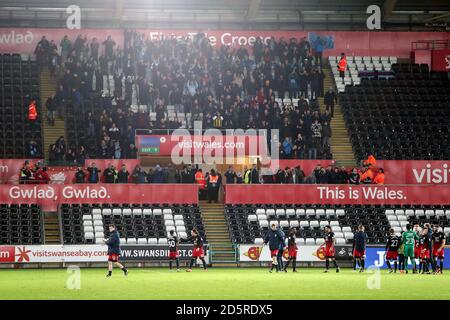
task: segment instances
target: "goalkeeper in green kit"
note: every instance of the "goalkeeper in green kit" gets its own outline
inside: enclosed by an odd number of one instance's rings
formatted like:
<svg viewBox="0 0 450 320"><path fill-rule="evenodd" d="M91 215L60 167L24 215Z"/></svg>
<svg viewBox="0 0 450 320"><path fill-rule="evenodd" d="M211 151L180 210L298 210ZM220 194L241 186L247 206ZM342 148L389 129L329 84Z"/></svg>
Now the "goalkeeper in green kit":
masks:
<svg viewBox="0 0 450 320"><path fill-rule="evenodd" d="M407 223L406 227L407 231L403 232L402 237L402 242L404 245L404 267L406 271L407 274L408 272L408 258L410 258L412 263L414 267L414 269L416 269L415 262L414 258L415 258L414 250L415 246L415 241L419 240L417 233L411 230L411 225Z"/></svg>

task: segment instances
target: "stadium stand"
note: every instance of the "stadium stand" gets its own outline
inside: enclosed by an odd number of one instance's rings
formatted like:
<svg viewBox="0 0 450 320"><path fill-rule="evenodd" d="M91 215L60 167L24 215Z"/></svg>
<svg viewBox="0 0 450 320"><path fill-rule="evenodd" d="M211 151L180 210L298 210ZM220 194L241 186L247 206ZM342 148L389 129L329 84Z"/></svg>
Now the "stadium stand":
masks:
<svg viewBox="0 0 450 320"><path fill-rule="evenodd" d="M175 230L179 236L184 238L188 237L188 232L194 228L198 230L203 238L206 239L205 230L201 212L197 205L170 205L146 204L140 205L134 204L92 205L82 204L61 205L61 213L63 236L63 244L81 244L104 243L102 241L109 232L107 227L111 224L115 225L123 238L121 243L128 244L167 244L167 235L170 230Z"/></svg>
<svg viewBox="0 0 450 320"><path fill-rule="evenodd" d="M362 80L360 86L347 86L344 93L340 93L340 99L355 154L358 159L362 159L368 154L373 154L376 158L391 159L438 160L450 158L450 150L448 149L450 132L450 110L448 103L450 96L449 87L450 83L446 73L431 72L417 65L394 65L395 79L380 79Z"/></svg>
<svg viewBox="0 0 450 320"><path fill-rule="evenodd" d="M450 206L426 206L418 207L408 206L360 205L297 205L293 206L287 205L228 205L225 209L230 231L234 243L249 243L262 244L264 236L272 223L276 224L287 234L289 228L296 227L298 231L297 244L323 244L323 226L330 225L336 237L336 244L352 244L353 234L357 229L357 225L361 224L365 226L368 237L368 244L379 245L384 243L390 227L399 233L405 230L406 223L437 223L443 228L447 236L450 236ZM407 216L405 212L410 213L416 213L413 217Z"/></svg>
<svg viewBox="0 0 450 320"><path fill-rule="evenodd" d="M43 229L43 215L41 209L36 204L28 205L24 204L18 205L11 204L13 205L0 204L0 223L1 233L0 242L2 245L33 244L44 244Z"/></svg>
<svg viewBox="0 0 450 320"><path fill-rule="evenodd" d="M41 156L42 152L42 137L39 118L40 114L40 108L39 73L36 61L31 61L27 55L13 54L0 54L0 82L1 86L0 95L0 158L20 158L31 157L36 158ZM30 123L27 118L28 103L32 100L36 100L37 104L38 119L35 124Z"/></svg>

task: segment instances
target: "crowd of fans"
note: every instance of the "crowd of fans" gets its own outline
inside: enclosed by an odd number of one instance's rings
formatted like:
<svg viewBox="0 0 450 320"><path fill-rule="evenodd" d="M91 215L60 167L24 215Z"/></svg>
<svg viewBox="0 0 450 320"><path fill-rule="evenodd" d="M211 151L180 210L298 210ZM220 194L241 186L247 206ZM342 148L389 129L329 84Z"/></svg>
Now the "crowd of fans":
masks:
<svg viewBox="0 0 450 320"><path fill-rule="evenodd" d="M169 37L156 41L151 41L135 31L126 31L123 46L109 37L105 41L80 35L72 42L66 35L58 44L43 37L35 50L40 65L47 65L58 80L58 91L47 102L47 119L51 125L57 115L63 117L66 110L82 116L83 121L76 123L83 134L76 151L71 145L64 150L63 158L79 158L82 146L86 157L107 158L130 158L134 156L134 129L174 129L183 125L191 129L195 121L202 121L204 128L256 128L280 129L280 157L306 159L331 158L329 147L331 134L330 122L332 117L333 108L321 114L317 98L324 95L323 78L320 55L314 55L307 39L270 39L266 44L258 37L251 52L244 46L222 46L214 50L206 36L200 33L192 37L181 38ZM105 94L110 88L108 83L103 81L104 75L113 77L114 87L110 95ZM169 117L167 105L174 105L175 117ZM278 103L277 99L291 98L289 103ZM146 107L138 110L131 108L133 104ZM150 113L156 113L156 118L150 117ZM67 154L70 148L74 155Z"/></svg>

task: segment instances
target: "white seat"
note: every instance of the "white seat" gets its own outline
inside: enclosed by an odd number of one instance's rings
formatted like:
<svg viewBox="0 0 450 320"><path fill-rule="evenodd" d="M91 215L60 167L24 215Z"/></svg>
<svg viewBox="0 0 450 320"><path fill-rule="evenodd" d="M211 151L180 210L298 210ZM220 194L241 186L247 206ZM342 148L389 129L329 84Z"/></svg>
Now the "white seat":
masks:
<svg viewBox="0 0 450 320"><path fill-rule="evenodd" d="M158 244L167 244L167 238L159 238L158 240Z"/></svg>
<svg viewBox="0 0 450 320"><path fill-rule="evenodd" d="M287 217L290 218L294 218L296 217L296 213L294 209L290 208L285 210L287 211L285 212Z"/></svg>
<svg viewBox="0 0 450 320"><path fill-rule="evenodd" d="M391 215L395 215L395 211L391 209L387 209L385 212L386 217L387 216Z"/></svg>
<svg viewBox="0 0 450 320"><path fill-rule="evenodd" d="M337 209L336 211L336 215L339 217L345 216L345 212L344 209Z"/></svg>
<svg viewBox="0 0 450 320"><path fill-rule="evenodd" d="M93 224L92 220L86 220L84 221L83 222L83 227L89 226L93 226Z"/></svg>
<svg viewBox="0 0 450 320"><path fill-rule="evenodd" d="M106 209L102 209L102 214L105 216L109 216L113 213L112 212L110 208L104 208Z"/></svg>
<svg viewBox="0 0 450 320"><path fill-rule="evenodd" d="M396 234L400 233L402 230L402 228L400 227L394 227L392 228Z"/></svg>
<svg viewBox="0 0 450 320"><path fill-rule="evenodd" d="M173 213L171 208L166 208L164 209L163 210L163 214L168 214L172 215Z"/></svg>
<svg viewBox="0 0 450 320"><path fill-rule="evenodd" d="M280 209L276 209L276 214L279 218L279 216L283 216L285 215L285 211L286 210L282 209L278 208Z"/></svg>
<svg viewBox="0 0 450 320"><path fill-rule="evenodd" d="M339 226L339 221L333 220L334 221L330 221L330 226Z"/></svg>
<svg viewBox="0 0 450 320"><path fill-rule="evenodd" d="M405 215L401 215L397 217L398 219L398 221L408 221L408 217Z"/></svg>
<svg viewBox="0 0 450 320"><path fill-rule="evenodd" d="M82 219L83 221L92 220L92 215L88 214L84 215L83 214Z"/></svg>
<svg viewBox="0 0 450 320"><path fill-rule="evenodd" d="M156 238L148 238L148 244L158 244L158 239Z"/></svg>
<svg viewBox="0 0 450 320"><path fill-rule="evenodd" d="M305 239L303 238L296 238L295 242L296 242L297 245L304 245L305 243Z"/></svg>
<svg viewBox="0 0 450 320"><path fill-rule="evenodd" d="M436 209L438 210L435 210L435 215L440 218L443 217L445 217L445 213L444 210L440 209Z"/></svg>
<svg viewBox="0 0 450 320"><path fill-rule="evenodd" d="M92 232L85 232L84 234L84 238L87 239L94 239L94 233Z"/></svg>
<svg viewBox="0 0 450 320"><path fill-rule="evenodd" d="M164 214L163 217L164 220L173 220L174 219L172 214Z"/></svg>
<svg viewBox="0 0 450 320"><path fill-rule="evenodd" d="M404 210L400 209L396 209L398 210L395 210L395 214L398 215L404 215L405 214Z"/></svg>
<svg viewBox="0 0 450 320"><path fill-rule="evenodd" d="M397 219L398 221L397 216L393 215L387 215L387 220L390 221L397 221Z"/></svg>
<svg viewBox="0 0 450 320"><path fill-rule="evenodd" d="M112 214L115 215L122 215L122 209L118 208L115 208L112 210Z"/></svg>
<svg viewBox="0 0 450 320"><path fill-rule="evenodd" d="M431 217L435 216L435 214L434 210L431 210L429 209L425 211L426 218L427 217Z"/></svg>
<svg viewBox="0 0 450 320"><path fill-rule="evenodd" d="M310 227L313 228L319 228L320 226L319 221L315 220L311 220L310 223Z"/></svg>
<svg viewBox="0 0 450 320"><path fill-rule="evenodd" d="M95 232L95 236L96 238L100 238L104 239L105 238L104 233L103 231L98 231L100 232Z"/></svg>
<svg viewBox="0 0 450 320"><path fill-rule="evenodd" d="M425 211L422 209L416 209L415 212L415 216L418 217L423 216L425 215Z"/></svg>
<svg viewBox="0 0 450 320"><path fill-rule="evenodd" d="M399 221L400 225L402 228L407 227L405 226L409 224L409 222L407 221Z"/></svg>
<svg viewBox="0 0 450 320"><path fill-rule="evenodd" d="M319 223L321 228L323 228L328 225L329 225L329 222L324 220L321 220L323 221L319 221L321 222Z"/></svg>
<svg viewBox="0 0 450 320"><path fill-rule="evenodd" d="M185 226L178 225L177 227L176 225L176 232L178 233L182 232L186 232L186 230Z"/></svg>
<svg viewBox="0 0 450 320"><path fill-rule="evenodd" d="M344 232L344 238L348 240L350 240L354 238L354 234L351 232Z"/></svg>
<svg viewBox="0 0 450 320"><path fill-rule="evenodd" d="M248 215L248 220L251 221L257 221L257 216L255 215Z"/></svg>
<svg viewBox="0 0 450 320"><path fill-rule="evenodd" d="M315 245L316 243L314 238L306 238L305 241L305 245Z"/></svg>
<svg viewBox="0 0 450 320"><path fill-rule="evenodd" d="M286 220L282 220L278 223L280 223L280 227L289 227L289 222Z"/></svg>
<svg viewBox="0 0 450 320"><path fill-rule="evenodd" d="M256 211L256 213L257 215L262 214L266 215L264 214L266 214L265 209L261 208L258 208Z"/></svg>
<svg viewBox="0 0 450 320"><path fill-rule="evenodd" d="M257 218L259 221L263 220L267 220L267 217L265 213L263 214L257 214Z"/></svg>
<svg viewBox="0 0 450 320"><path fill-rule="evenodd" d="M147 239L145 238L138 238L137 240L137 244L147 244Z"/></svg>
<svg viewBox="0 0 450 320"><path fill-rule="evenodd" d="M175 222L172 220L165 220L164 223L166 227L170 227L168 226L172 227L175 226Z"/></svg>
<svg viewBox="0 0 450 320"><path fill-rule="evenodd" d="M132 214L135 216L141 216L143 214L142 209L138 208L134 208L132 211Z"/></svg>
<svg viewBox="0 0 450 320"><path fill-rule="evenodd" d="M144 216L152 216L152 209L148 208L144 208L142 212Z"/></svg>
<svg viewBox="0 0 450 320"><path fill-rule="evenodd" d="M180 221L184 221L183 216L178 214L179 215L175 215L173 216L175 221L180 220Z"/></svg>
<svg viewBox="0 0 450 320"><path fill-rule="evenodd" d="M183 220L175 220L175 226L184 226L185 225Z"/></svg>
<svg viewBox="0 0 450 320"><path fill-rule="evenodd" d="M159 208L156 208L155 210L154 208L152 212L154 216L162 216L162 210Z"/></svg>
<svg viewBox="0 0 450 320"><path fill-rule="evenodd" d="M346 243L346 239L342 238L337 238L336 240L336 244L345 244Z"/></svg>
<svg viewBox="0 0 450 320"><path fill-rule="evenodd" d="M92 211L93 216L94 215L99 214L103 213L102 212L100 208L93 208Z"/></svg>
<svg viewBox="0 0 450 320"><path fill-rule="evenodd" d="M276 216L275 211L274 209L266 209L266 212L267 216L275 217Z"/></svg>
<svg viewBox="0 0 450 320"><path fill-rule="evenodd" d="M445 227L444 230L445 235L450 235L450 227Z"/></svg>
<svg viewBox="0 0 450 320"><path fill-rule="evenodd" d="M340 232L336 232L334 233L335 237L336 238L344 238L344 233Z"/></svg>
<svg viewBox="0 0 450 320"><path fill-rule="evenodd" d="M103 221L101 220L95 220L94 222L93 220L93 225L96 226L102 226L103 228Z"/></svg>
<svg viewBox="0 0 450 320"><path fill-rule="evenodd" d="M137 239L135 238L127 238L127 244L136 244L137 243Z"/></svg>
<svg viewBox="0 0 450 320"><path fill-rule="evenodd" d="M345 227L342 227L342 232L345 232L343 233L347 232L351 233L352 231L351 227L347 226L343 226Z"/></svg>
<svg viewBox="0 0 450 320"><path fill-rule="evenodd" d="M99 232L103 232L104 229L103 226L100 226L98 225L93 227L95 231L95 233Z"/></svg>
<svg viewBox="0 0 450 320"><path fill-rule="evenodd" d="M306 214L305 209L296 209L296 216L301 219L302 218L306 216Z"/></svg>
<svg viewBox="0 0 450 320"><path fill-rule="evenodd" d="M99 220L102 221L102 219L103 219L101 214L94 214L93 217L94 222L95 220Z"/></svg>
<svg viewBox="0 0 450 320"><path fill-rule="evenodd" d="M187 233L185 232L178 232L179 237L185 239L187 238Z"/></svg>
<svg viewBox="0 0 450 320"><path fill-rule="evenodd" d="M449 219L450 219L450 211L448 208L445 212L446 218Z"/></svg>
<svg viewBox="0 0 450 320"><path fill-rule="evenodd" d="M84 226L83 228L84 232L94 232L94 230L93 226L89 225L88 226Z"/></svg>
<svg viewBox="0 0 450 320"><path fill-rule="evenodd" d="M122 214L125 216L130 216L132 215L132 211L131 208L125 208L122 210Z"/></svg>
<svg viewBox="0 0 450 320"><path fill-rule="evenodd" d="M327 217L330 218L335 216L336 214L334 209L326 209L326 213L325 211Z"/></svg>
<svg viewBox="0 0 450 320"><path fill-rule="evenodd" d="M400 226L400 222L398 221L390 221L390 226L392 227L396 227Z"/></svg>
<svg viewBox="0 0 450 320"><path fill-rule="evenodd" d="M289 225L292 229L293 227L298 228L299 226L299 221L297 220L291 220L289 223Z"/></svg>
<svg viewBox="0 0 450 320"><path fill-rule="evenodd" d="M254 240L254 244L259 244L260 245L264 243L264 240L261 238L255 238Z"/></svg>
<svg viewBox="0 0 450 320"><path fill-rule="evenodd" d="M300 221L300 227L303 228L309 227L309 221L302 220L304 221Z"/></svg>
<svg viewBox="0 0 450 320"><path fill-rule="evenodd" d="M261 228L267 228L269 225L268 221L266 220L260 220L259 223Z"/></svg>
<svg viewBox="0 0 450 320"><path fill-rule="evenodd" d="M104 243L103 240L105 238L99 237L98 238L96 234L95 236L95 243L98 244L102 244Z"/></svg>
<svg viewBox="0 0 450 320"><path fill-rule="evenodd" d="M323 209L316 209L316 217L326 216L325 215L325 210Z"/></svg>
<svg viewBox="0 0 450 320"><path fill-rule="evenodd" d="M307 209L306 212L306 216L311 217L315 217L315 210L313 209Z"/></svg>
<svg viewBox="0 0 450 320"><path fill-rule="evenodd" d="M413 217L415 215L414 210L410 209L407 209L405 212L406 216L411 217Z"/></svg>
<svg viewBox="0 0 450 320"><path fill-rule="evenodd" d="M334 232L342 232L342 230L340 226L333 225L332 227L331 225L331 230Z"/></svg>

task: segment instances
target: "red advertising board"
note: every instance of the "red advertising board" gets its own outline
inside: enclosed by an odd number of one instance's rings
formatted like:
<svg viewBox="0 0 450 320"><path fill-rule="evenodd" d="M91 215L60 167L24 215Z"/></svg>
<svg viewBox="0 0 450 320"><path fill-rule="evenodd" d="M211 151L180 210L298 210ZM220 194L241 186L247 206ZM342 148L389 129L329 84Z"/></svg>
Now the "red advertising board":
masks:
<svg viewBox="0 0 450 320"><path fill-rule="evenodd" d="M289 31L267 30L209 30L204 32L214 46L227 45L237 46L241 44L251 46L259 35L265 41L272 36L277 39L284 38L284 39L309 37L311 33L333 39L334 47L325 51L323 55L339 55L342 51L350 55L387 55L405 58L409 57L411 49L411 43L418 40L450 40L450 33L442 32L383 32L321 31ZM26 28L0 28L0 51L5 52L32 53L41 37L45 35L50 40L54 40L58 44L66 33L73 40L78 34L87 35L88 39L96 37L102 42L109 34L119 46L123 46L124 33L122 29L83 29L79 30ZM144 33L147 39L155 40L171 36L188 36L196 34L200 30L178 29L142 29L138 32Z"/></svg>
<svg viewBox="0 0 450 320"><path fill-rule="evenodd" d="M18 184L19 180L19 176L20 170L23 166L26 159L0 159L0 184ZM31 166L38 162L42 162L42 159L34 159L30 161Z"/></svg>
<svg viewBox="0 0 450 320"><path fill-rule="evenodd" d="M171 204L194 204L198 203L198 187L195 185L189 185L181 184L177 185L169 184L118 184L114 185L106 184L77 184L75 185L4 185L0 186L0 203L13 204L37 204L41 206L44 211L56 211L59 204L66 203L70 204L75 203L86 203L90 204L101 203L135 203L139 204L148 203Z"/></svg>
<svg viewBox="0 0 450 320"><path fill-rule="evenodd" d="M419 160L413 160L409 161L401 160L377 160L377 167L383 168L385 172L385 184L448 184L450 183L450 160L437 161Z"/></svg>
<svg viewBox="0 0 450 320"><path fill-rule="evenodd" d="M431 53L431 69L434 71L445 71L449 72L450 70L450 49L443 49L441 50L432 50Z"/></svg>
<svg viewBox="0 0 450 320"><path fill-rule="evenodd" d="M391 205L398 204L450 204L450 186L443 185L435 186L427 185L421 186L389 185L380 186L372 185L289 185L289 188L284 185L225 185L225 202L231 204L348 204L352 205L361 204L387 204Z"/></svg>

